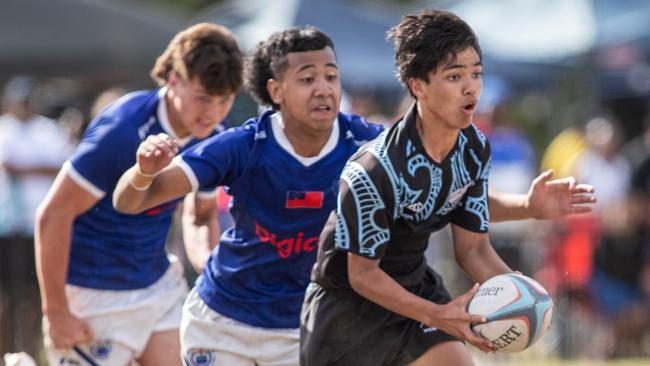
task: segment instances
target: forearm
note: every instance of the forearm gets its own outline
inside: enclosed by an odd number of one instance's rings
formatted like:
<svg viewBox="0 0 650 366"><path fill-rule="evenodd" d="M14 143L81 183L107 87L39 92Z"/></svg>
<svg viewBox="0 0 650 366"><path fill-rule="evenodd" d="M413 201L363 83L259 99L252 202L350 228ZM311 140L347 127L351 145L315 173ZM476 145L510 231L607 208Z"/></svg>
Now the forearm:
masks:
<svg viewBox="0 0 650 366"><path fill-rule="evenodd" d="M377 267L359 274L350 276L350 283L353 289L359 294L365 298L393 312L431 326L435 326L435 320L428 317L438 305L411 293L405 289L381 269Z"/></svg>
<svg viewBox="0 0 650 366"><path fill-rule="evenodd" d="M532 214L529 209L528 198L527 194L514 194L501 192L491 189L489 191L489 201L490 221L495 222L510 221L528 219L532 218Z"/></svg>
<svg viewBox="0 0 650 366"><path fill-rule="evenodd" d="M455 256L458 264L465 272L472 281L481 283L494 276L499 274L513 272L503 260L499 256L488 242L468 249L455 250Z"/></svg>
<svg viewBox="0 0 650 366"><path fill-rule="evenodd" d="M197 222L194 218L183 216L183 239L185 244L185 248L188 259L198 274L202 272L212 251L219 239L220 234L220 230L216 216L211 218L208 222Z"/></svg>
<svg viewBox="0 0 650 366"><path fill-rule="evenodd" d="M120 212L133 214L141 212L148 208L146 204L150 191L148 188L153 184L154 177L139 174L136 166L133 166L124 173L119 180L115 188L113 195L113 205ZM135 187L141 187L137 190Z"/></svg>
<svg viewBox="0 0 650 366"><path fill-rule="evenodd" d="M69 311L65 292L65 287L70 251L70 246L72 222L61 215L46 212L38 214L35 231L36 266L42 302L42 310L45 315L55 314Z"/></svg>

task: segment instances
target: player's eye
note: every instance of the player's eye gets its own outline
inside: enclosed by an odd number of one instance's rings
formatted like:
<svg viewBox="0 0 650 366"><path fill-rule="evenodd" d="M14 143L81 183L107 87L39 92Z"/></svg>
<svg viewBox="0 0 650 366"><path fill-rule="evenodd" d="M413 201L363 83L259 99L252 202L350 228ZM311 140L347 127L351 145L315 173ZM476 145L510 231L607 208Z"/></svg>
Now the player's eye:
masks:
<svg viewBox="0 0 650 366"><path fill-rule="evenodd" d="M329 81L334 81L338 79L338 75L336 74L329 74L331 75L327 75L326 78Z"/></svg>

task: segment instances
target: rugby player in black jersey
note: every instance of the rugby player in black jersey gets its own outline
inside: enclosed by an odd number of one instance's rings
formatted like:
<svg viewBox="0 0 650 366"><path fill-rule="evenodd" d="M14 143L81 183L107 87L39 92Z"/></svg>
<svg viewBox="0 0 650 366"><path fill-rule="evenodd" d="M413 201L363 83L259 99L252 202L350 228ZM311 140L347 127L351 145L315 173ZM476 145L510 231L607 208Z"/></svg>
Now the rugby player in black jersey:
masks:
<svg viewBox="0 0 650 366"><path fill-rule="evenodd" d="M492 351L490 342L471 331L470 324L486 321L483 317L466 313L466 304L477 291L478 284L454 300L446 290L440 276L426 264L424 253L431 233L451 223L455 256L459 265L474 282L480 283L495 275L512 271L493 250L488 237L488 176L490 164L490 144L472 122L482 88L482 57L478 40L469 26L455 15L444 11L429 10L405 17L391 32L395 47L399 77L417 102L400 122L360 149L350 160L342 173L337 210L332 213L321 235L321 244L301 315L301 364L306 366L323 365L473 365L473 360L462 342L468 342L484 351Z"/></svg>

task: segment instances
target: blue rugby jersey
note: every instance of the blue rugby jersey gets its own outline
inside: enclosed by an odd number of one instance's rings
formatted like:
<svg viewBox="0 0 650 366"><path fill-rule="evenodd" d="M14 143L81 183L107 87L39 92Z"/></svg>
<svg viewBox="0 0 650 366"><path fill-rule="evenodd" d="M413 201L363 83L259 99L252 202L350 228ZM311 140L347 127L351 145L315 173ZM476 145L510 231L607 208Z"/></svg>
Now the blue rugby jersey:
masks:
<svg viewBox="0 0 650 366"><path fill-rule="evenodd" d="M381 126L368 123L360 117L339 113L338 118L339 138L334 149L309 166L304 165L277 143L271 124L273 111L268 111L260 117L247 121L243 126L228 130L203 142L184 152L176 162L186 173L195 186L201 189L213 189L223 184L233 197L230 210L236 224L223 233L220 241L210 257L204 272L197 281L197 291L204 302L220 314L250 325L267 328L298 328L299 315L311 268L316 258L319 234L330 212L335 208L340 174L347 160L361 144L376 137L381 130Z"/></svg>
<svg viewBox="0 0 650 366"><path fill-rule="evenodd" d="M89 125L80 144L66 163L67 173L71 178L99 200L97 204L75 219L73 227L71 249L67 283L88 288L122 290L143 288L153 283L163 275L169 264L165 250L165 242L177 201L171 201L137 215L123 214L116 211L112 204L112 194L121 175L136 162L136 151L141 142L148 136L163 132L175 137L167 116L164 100L165 88L152 91L139 91L124 96L101 112ZM189 137L179 140L184 149L199 141Z"/></svg>

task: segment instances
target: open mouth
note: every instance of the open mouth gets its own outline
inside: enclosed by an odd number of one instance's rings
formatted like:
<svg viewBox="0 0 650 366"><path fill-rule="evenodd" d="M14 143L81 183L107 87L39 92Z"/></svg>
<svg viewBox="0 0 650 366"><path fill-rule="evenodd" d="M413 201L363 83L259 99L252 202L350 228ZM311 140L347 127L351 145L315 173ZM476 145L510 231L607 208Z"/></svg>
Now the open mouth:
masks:
<svg viewBox="0 0 650 366"><path fill-rule="evenodd" d="M477 104L477 102L473 102L466 104L463 108L463 110L467 113L472 113L475 111Z"/></svg>
<svg viewBox="0 0 650 366"><path fill-rule="evenodd" d="M332 108L326 105L318 105L312 110L319 112L329 112L333 109Z"/></svg>

